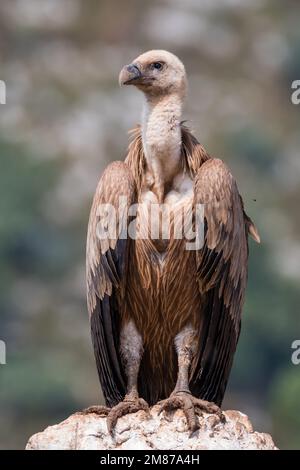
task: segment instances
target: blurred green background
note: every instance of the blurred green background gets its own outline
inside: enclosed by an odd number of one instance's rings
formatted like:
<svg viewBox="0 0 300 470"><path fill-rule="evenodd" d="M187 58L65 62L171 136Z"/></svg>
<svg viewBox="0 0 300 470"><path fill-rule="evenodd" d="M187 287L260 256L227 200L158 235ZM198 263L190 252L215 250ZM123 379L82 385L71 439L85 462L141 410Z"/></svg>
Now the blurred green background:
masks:
<svg viewBox="0 0 300 470"><path fill-rule="evenodd" d="M262 240L260 247L251 241L249 282L241 336L224 407L240 409L249 415L257 430L271 432L277 445L282 448L300 448L300 368L291 363L291 342L300 337L299 287L300 273L300 177L300 107L291 104L291 82L300 78L300 10L298 1L238 0L147 0L143 1L81 0L2 0L0 4L0 78L7 84L7 105L0 105L0 337L7 344L7 365L0 365L0 448L23 448L30 435L64 419L72 412L99 402L101 396L91 347L85 301L85 238L89 209L97 181L105 165L111 160L124 158L128 140L127 131L140 120L142 97L133 89L120 89L117 82L120 68L146 49L161 48L175 52L185 63L189 78L189 94L184 116L209 152L222 158L228 163L237 179L247 210L258 226Z"/></svg>

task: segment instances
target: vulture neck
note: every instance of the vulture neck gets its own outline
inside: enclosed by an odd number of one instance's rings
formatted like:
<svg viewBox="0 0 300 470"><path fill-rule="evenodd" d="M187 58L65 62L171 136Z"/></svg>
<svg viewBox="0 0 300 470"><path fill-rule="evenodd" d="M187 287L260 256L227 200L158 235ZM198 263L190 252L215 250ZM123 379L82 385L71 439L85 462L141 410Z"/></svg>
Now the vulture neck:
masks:
<svg viewBox="0 0 300 470"><path fill-rule="evenodd" d="M179 173L182 168L181 159L181 143L182 139L181 130L182 98L179 94L173 94L161 96L147 96L144 104L142 126L142 136L143 148L147 165L147 173L149 184L149 188L156 194L159 204L163 202L165 196L172 184L174 177Z"/></svg>

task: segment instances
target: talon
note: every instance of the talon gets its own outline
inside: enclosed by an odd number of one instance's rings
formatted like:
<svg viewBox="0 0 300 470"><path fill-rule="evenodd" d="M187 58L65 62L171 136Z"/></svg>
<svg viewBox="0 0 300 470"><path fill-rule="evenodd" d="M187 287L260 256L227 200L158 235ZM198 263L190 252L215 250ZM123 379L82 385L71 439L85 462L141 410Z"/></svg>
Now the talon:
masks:
<svg viewBox="0 0 300 470"><path fill-rule="evenodd" d="M181 398L173 396L168 399L164 400L161 406L161 413L162 411L166 411L173 410L179 408L183 408L184 405L181 399Z"/></svg>
<svg viewBox="0 0 300 470"><path fill-rule="evenodd" d="M160 415L163 411L167 411L177 409L181 409L186 417L187 425L190 432L190 438L194 432L198 430L200 426L198 421L197 415L202 416L203 411L208 413L215 414L220 420L220 421L224 422L225 416L217 405L211 402L206 401L195 397L189 392L180 391L172 393L170 397L165 400L163 400L158 403L161 407L158 413Z"/></svg>
<svg viewBox="0 0 300 470"><path fill-rule="evenodd" d="M140 398L135 399L131 400L125 398L122 402L119 403L109 411L107 418L107 426L108 432L113 438L115 428L117 423L118 419L125 415L130 413L134 413L138 411L145 411L150 416L150 411L148 403L144 399Z"/></svg>
<svg viewBox="0 0 300 470"><path fill-rule="evenodd" d="M191 438L193 435L200 427L198 423L196 423L194 427L190 428L189 438Z"/></svg>

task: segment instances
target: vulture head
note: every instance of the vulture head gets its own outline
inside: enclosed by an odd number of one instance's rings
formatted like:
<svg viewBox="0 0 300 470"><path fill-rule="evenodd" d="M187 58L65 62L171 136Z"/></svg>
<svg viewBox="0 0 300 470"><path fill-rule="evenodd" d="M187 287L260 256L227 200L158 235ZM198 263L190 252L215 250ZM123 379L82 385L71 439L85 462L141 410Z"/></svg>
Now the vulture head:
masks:
<svg viewBox="0 0 300 470"><path fill-rule="evenodd" d="M132 63L124 66L120 73L119 80L120 85L134 85L148 96L158 96L169 94L177 93L183 97L185 95L187 82L185 68L181 61L172 53L162 50L151 50L137 57Z"/></svg>

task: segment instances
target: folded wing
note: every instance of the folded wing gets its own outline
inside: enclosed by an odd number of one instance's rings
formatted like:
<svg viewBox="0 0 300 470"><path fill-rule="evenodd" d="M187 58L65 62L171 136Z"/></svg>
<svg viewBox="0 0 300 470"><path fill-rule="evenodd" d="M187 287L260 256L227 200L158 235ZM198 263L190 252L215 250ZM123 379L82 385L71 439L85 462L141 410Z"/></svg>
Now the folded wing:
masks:
<svg viewBox="0 0 300 470"><path fill-rule="evenodd" d="M221 404L231 368L240 330L241 311L243 303L247 277L248 246L247 241L248 228L245 217L242 200L240 196L234 179L224 163L220 160L212 158L206 161L199 169L195 177L194 188L194 203L204 205L204 246L196 252L198 282L203 301L201 314L202 318L202 325L199 338L198 353L193 368L191 380L191 389L194 394L204 399Z"/></svg>
<svg viewBox="0 0 300 470"><path fill-rule="evenodd" d="M91 331L97 367L103 393L108 406L113 406L123 399L125 392L125 378L119 352L120 320L120 306L126 285L126 276L130 246L130 240L126 238L126 233L128 224L127 209L135 200L136 195L135 184L131 172L124 162L114 162L107 167L100 180L94 197L88 226L86 263L87 277L87 300L91 323Z"/></svg>

